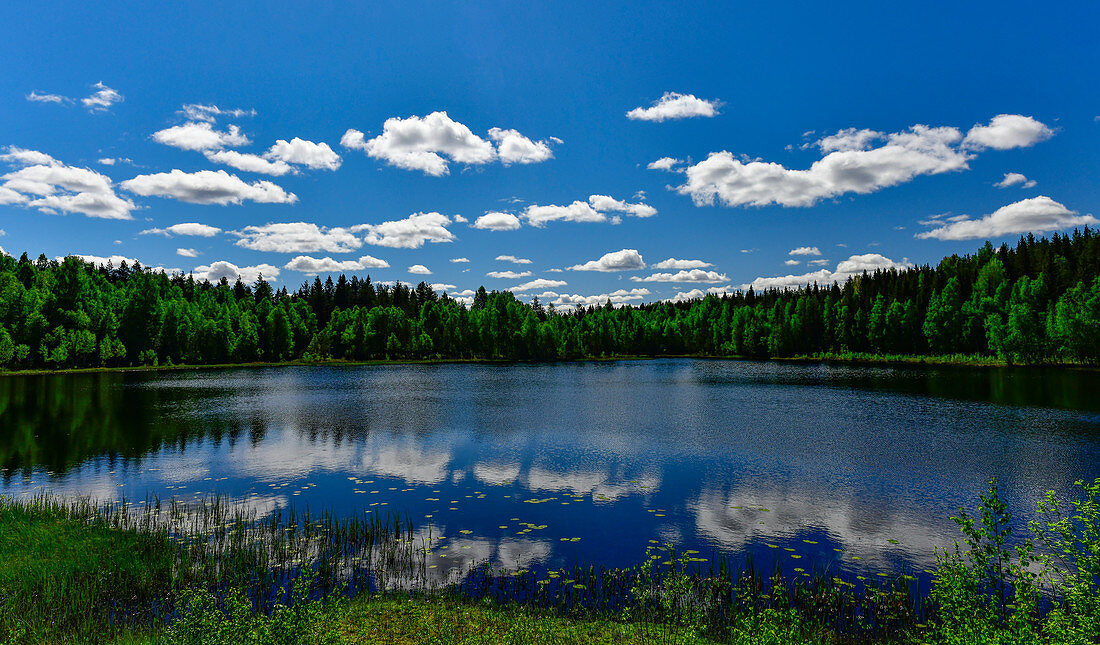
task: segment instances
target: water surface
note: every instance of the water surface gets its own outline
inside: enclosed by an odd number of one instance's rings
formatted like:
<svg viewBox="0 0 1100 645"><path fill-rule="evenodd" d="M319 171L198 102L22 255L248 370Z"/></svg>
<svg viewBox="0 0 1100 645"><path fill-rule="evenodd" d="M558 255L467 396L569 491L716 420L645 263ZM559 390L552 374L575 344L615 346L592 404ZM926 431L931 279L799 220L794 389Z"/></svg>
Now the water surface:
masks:
<svg viewBox="0 0 1100 645"><path fill-rule="evenodd" d="M1022 529L1043 491L1069 492L1074 481L1100 475L1100 375L1090 371L866 367L673 359L669 360L527 365L436 365L268 368L0 377L0 494L31 495L43 492L111 499L200 498L214 492L241 498L261 512L294 506L409 516L421 529L453 538L447 558L431 556L441 573L483 560L506 567L555 568L579 563L624 566L639 563L651 541L754 560L757 566L829 570L849 576L931 568L935 546L949 545L959 536L950 516L985 492L989 477L997 477Z"/></svg>

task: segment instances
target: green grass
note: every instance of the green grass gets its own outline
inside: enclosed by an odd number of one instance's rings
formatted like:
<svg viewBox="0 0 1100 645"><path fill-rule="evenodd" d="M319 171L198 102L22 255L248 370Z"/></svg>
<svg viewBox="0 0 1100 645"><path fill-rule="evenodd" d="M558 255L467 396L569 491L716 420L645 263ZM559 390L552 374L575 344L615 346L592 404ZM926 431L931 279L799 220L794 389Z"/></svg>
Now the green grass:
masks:
<svg viewBox="0 0 1100 645"><path fill-rule="evenodd" d="M1100 482L1078 482L1080 496L1065 501L1050 493L1039 504L1027 538L1011 537L1011 514L993 483L974 516L961 509L956 521L965 540L940 553L926 623L919 623L905 586L855 590L852 584L820 577L800 583L756 576L751 570L735 575L727 568L699 570L693 552L653 546L642 566L606 571L580 567L557 587L531 573L471 569L466 590L433 588L422 575L424 544L412 539L412 527L399 522L291 514L248 519L220 498L195 506L95 506L86 502L60 503L45 497L23 502L0 498L0 645L32 643L116 643L182 645L391 643L395 644L500 643L836 644L840 643L1082 645L1100 643ZM496 600L475 590L500 588L538 590L523 603ZM365 562L375 589L349 599L357 562ZM391 585L378 588L382 573Z"/></svg>
<svg viewBox="0 0 1100 645"><path fill-rule="evenodd" d="M172 563L169 546L163 535L134 529L112 528L107 520L57 505L19 505L0 502L0 643L6 632L32 642L44 641L53 636L64 635L61 641L82 642L95 639L102 626L100 618L113 612L131 614L146 607L148 599L164 596L168 591Z"/></svg>

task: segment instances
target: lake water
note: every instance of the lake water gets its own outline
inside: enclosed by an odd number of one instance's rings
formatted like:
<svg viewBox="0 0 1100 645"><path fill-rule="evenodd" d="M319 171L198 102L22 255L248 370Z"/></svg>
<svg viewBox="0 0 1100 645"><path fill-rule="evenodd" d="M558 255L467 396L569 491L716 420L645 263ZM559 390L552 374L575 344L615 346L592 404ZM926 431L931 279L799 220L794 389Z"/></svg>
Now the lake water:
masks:
<svg viewBox="0 0 1100 645"><path fill-rule="evenodd" d="M557 568L578 563L627 566L639 563L650 541L753 559L757 567L826 569L848 575L924 570L934 565L934 546L948 546L960 535L950 517L962 505L972 507L995 475L1022 528L1044 491L1069 492L1075 480L1100 477L1100 374L1090 371L868 367L673 359L668 360L518 365L433 365L268 368L0 377L0 493L18 496L51 493L140 501L150 494L189 500L220 492L241 499L261 512L290 507L408 515L417 526L453 537L451 559L438 561L441 571L482 560L506 567Z"/></svg>

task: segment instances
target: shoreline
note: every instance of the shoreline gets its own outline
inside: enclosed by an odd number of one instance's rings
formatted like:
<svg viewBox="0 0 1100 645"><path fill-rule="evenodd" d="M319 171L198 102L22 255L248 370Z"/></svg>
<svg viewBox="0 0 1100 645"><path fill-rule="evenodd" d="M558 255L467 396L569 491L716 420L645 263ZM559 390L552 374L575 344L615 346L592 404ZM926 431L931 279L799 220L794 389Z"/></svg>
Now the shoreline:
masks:
<svg viewBox="0 0 1100 645"><path fill-rule="evenodd" d="M339 359L313 360L296 359L291 361L205 364L185 364L71 368L55 369L0 370L0 377L109 373L216 370L237 368L252 369L287 367L344 367L410 365L448 365L452 364L519 365L660 360L665 359L690 359L714 361L738 361L764 363L823 364L830 365L914 367L1002 368L1031 370L1042 369L1100 371L1100 365L1067 362L1019 364L1007 362L993 357L952 355L943 356L851 354L831 354L765 358L725 355L670 354L666 355L630 355L549 360L520 360L472 358L400 359L378 359L359 361Z"/></svg>

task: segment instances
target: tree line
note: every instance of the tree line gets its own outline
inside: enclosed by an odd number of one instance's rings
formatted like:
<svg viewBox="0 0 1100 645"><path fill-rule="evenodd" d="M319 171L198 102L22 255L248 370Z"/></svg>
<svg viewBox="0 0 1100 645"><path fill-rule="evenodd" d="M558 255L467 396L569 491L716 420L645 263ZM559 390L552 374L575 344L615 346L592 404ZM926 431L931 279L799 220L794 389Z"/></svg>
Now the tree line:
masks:
<svg viewBox="0 0 1100 645"><path fill-rule="evenodd" d="M255 284L197 281L191 275L168 275L136 265L94 265L72 256L59 261L0 255L0 366L11 369L180 364L215 364L294 360L452 359L553 360L599 357L693 355L761 358L844 354L988 356L1014 363L1100 362L1100 236L1087 228L1072 234L1021 238L1015 246L986 244L974 254L946 256L938 265L876 271L851 278L844 283L791 289L747 290L693 300L616 307L609 303L565 311L518 299L510 292L478 290L469 307L427 285L377 285L356 276L306 282L295 292L274 288L261 277Z"/></svg>

